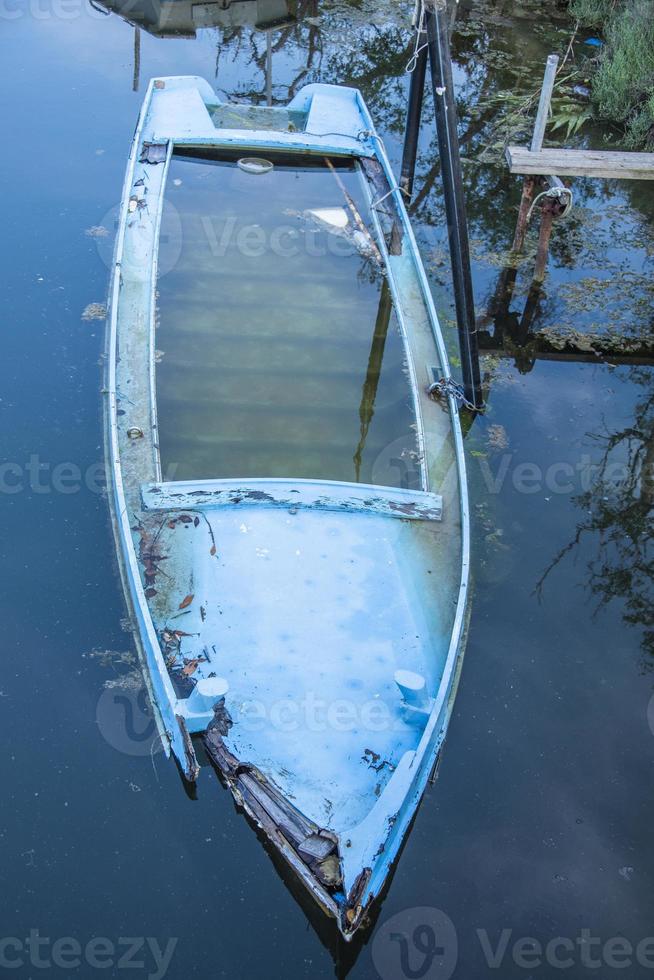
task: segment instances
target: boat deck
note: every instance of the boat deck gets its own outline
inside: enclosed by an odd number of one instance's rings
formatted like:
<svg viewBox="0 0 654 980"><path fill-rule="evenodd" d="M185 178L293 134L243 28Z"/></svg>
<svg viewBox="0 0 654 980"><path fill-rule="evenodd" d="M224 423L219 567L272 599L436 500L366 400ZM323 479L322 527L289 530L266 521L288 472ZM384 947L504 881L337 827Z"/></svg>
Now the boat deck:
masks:
<svg viewBox="0 0 654 980"><path fill-rule="evenodd" d="M340 833L353 827L367 815L404 753L416 749L428 715L407 718L393 674L402 668L424 675L429 691L437 691L449 644L449 624L438 620L447 603L440 591L450 586L438 578L440 522L396 519L385 514L241 505L148 512L158 554L170 556L160 563L159 580L165 586L149 600L158 634L169 638L168 663L179 698L186 696L200 678L218 675L230 684L225 701L234 724L225 740L230 752L262 771L303 814L318 824Z"/></svg>

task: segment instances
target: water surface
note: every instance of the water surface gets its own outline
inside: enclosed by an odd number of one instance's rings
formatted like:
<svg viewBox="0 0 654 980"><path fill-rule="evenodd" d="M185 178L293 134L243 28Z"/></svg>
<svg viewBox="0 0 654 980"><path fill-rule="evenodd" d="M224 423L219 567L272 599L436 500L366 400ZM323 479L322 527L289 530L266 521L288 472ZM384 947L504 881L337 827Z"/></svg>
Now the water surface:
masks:
<svg viewBox="0 0 654 980"><path fill-rule="evenodd" d="M652 734L647 716L652 687L651 485L642 479L654 439L652 366L541 359L519 344L529 287L535 228L510 301L488 313L512 236L520 188L495 148L507 89L528 96L551 49L565 52L573 27L555 4L463 0L453 35L478 312L488 314L487 415L473 423L466 440L475 526L475 594L467 658L439 778L426 796L368 941L344 950L307 914L209 768L201 774L196 801L187 798L173 765L154 751L134 666L106 509L94 468L102 459L102 321L80 319L87 305L105 301L116 205L145 80L155 74L196 73L212 81L222 97L284 103L303 83L317 80L360 85L396 165L400 155L412 4L297 4L297 19L271 33L272 76L266 79L267 35L242 18L184 39L140 33L136 66L134 26L85 5L65 8L17 2L2 27L3 111L8 139L3 151L3 381L2 556L3 671L0 688L5 750L1 757L4 797L0 830L3 937L104 937L116 945L124 935L178 939L168 977L327 977L384 978L379 957L395 955L392 978L403 976L385 924L408 909L439 908L459 937L455 978L561 976L552 964L526 968L512 956L516 940L566 938L573 944L571 976L613 976L601 944L619 935L636 944L652 933ZM528 309L532 328L617 329L639 335L652 327L653 203L645 184L575 180L576 206L569 220L556 227L546 283ZM455 351L444 217L431 113L427 107L412 216L450 347ZM500 969L490 969L479 931L495 949L504 929L510 932ZM602 940L591 949L599 968L581 962L581 929ZM42 975L23 950L15 976ZM52 967L55 976L88 976L96 969ZM652 973L632 957L629 980ZM578 138L600 146L601 131L589 128ZM115 959L103 975L122 976Z"/></svg>

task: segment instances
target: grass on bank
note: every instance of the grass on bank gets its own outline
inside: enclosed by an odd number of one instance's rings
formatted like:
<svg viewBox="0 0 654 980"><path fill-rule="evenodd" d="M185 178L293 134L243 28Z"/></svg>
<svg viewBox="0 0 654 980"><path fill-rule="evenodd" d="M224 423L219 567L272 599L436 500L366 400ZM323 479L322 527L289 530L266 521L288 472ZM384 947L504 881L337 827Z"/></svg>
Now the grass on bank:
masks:
<svg viewBox="0 0 654 980"><path fill-rule="evenodd" d="M598 115L602 118L620 125L625 133L624 145L630 149L654 149L654 0L571 0L570 11L583 27L599 30L605 41L592 81L592 96Z"/></svg>

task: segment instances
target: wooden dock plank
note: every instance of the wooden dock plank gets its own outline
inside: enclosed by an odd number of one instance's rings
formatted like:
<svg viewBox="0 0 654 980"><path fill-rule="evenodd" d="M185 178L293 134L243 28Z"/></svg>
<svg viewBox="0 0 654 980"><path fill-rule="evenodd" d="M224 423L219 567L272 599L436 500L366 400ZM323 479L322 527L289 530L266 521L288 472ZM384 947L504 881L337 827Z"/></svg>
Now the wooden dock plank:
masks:
<svg viewBox="0 0 654 980"><path fill-rule="evenodd" d="M534 153L526 147L518 146L509 146L505 154L511 173L520 174L574 176L585 176L610 178L654 180L654 153L639 153L635 152L555 149L542 149Z"/></svg>

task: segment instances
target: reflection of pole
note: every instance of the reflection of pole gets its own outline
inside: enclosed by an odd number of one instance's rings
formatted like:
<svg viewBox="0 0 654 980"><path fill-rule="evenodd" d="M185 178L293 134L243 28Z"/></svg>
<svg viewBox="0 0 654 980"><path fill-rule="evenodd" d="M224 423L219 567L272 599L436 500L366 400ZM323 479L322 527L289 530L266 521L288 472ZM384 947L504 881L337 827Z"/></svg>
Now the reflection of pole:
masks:
<svg viewBox="0 0 654 980"><path fill-rule="evenodd" d="M423 46L424 40L423 35L418 28L417 39L418 51L415 57L415 63L410 79L406 128L401 170L400 187L407 199L411 199L414 181L423 98L427 61L427 47Z"/></svg>
<svg viewBox="0 0 654 980"><path fill-rule="evenodd" d="M271 107L273 103L272 96L272 39L271 32L269 29L266 33L266 83L267 105Z"/></svg>
<svg viewBox="0 0 654 980"><path fill-rule="evenodd" d="M133 82L132 89L135 93L139 90L140 72L140 28L135 26L134 33L134 44L133 67Z"/></svg>
<svg viewBox="0 0 654 980"><path fill-rule="evenodd" d="M374 408L384 352L392 310L392 299L387 278L383 277L377 316L373 336L365 380L363 386L359 411L360 423L360 439L353 458L355 465L355 481L359 482L363 454L370 424L374 415Z"/></svg>
<svg viewBox="0 0 654 980"><path fill-rule="evenodd" d="M448 231L465 398L480 410L483 406L469 246L457 128L457 119L447 25L446 0L426 0L425 15L442 176Z"/></svg>
<svg viewBox="0 0 654 980"><path fill-rule="evenodd" d="M544 279L547 262L549 246L555 212L557 211L558 200L546 197L542 208L538 247L536 260L533 278L535 282L542 283Z"/></svg>

